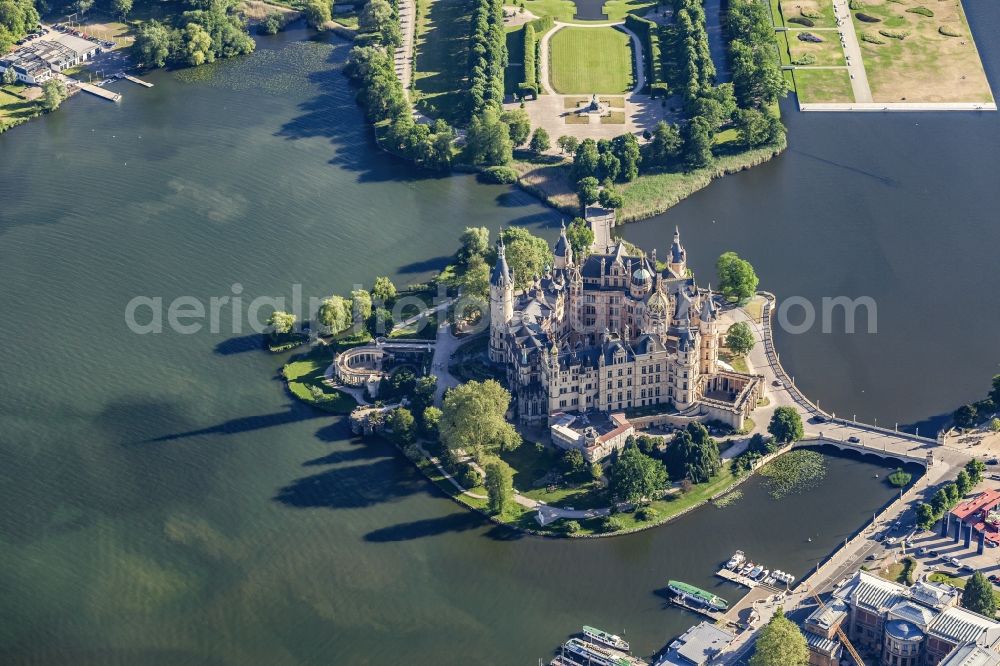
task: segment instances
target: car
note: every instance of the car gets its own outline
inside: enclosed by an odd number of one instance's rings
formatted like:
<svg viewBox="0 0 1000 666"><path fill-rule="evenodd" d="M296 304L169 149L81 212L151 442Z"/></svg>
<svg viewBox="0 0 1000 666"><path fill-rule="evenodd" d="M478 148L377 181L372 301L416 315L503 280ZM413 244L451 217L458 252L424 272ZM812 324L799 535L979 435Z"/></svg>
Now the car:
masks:
<svg viewBox="0 0 1000 666"><path fill-rule="evenodd" d="M961 567L961 563L954 557L949 557L945 559L947 560L946 561L953 566L957 567Z"/></svg>
<svg viewBox="0 0 1000 666"><path fill-rule="evenodd" d="M865 559L868 561L872 561L878 558L877 557L875 554L869 554Z"/></svg>
<svg viewBox="0 0 1000 666"><path fill-rule="evenodd" d="M811 418L812 422L817 423L826 423L828 420L825 416L821 415L816 415Z"/></svg>
<svg viewBox="0 0 1000 666"><path fill-rule="evenodd" d="M779 379L775 379L772 383L773 386L778 387L783 387L784 383Z"/></svg>
<svg viewBox="0 0 1000 666"><path fill-rule="evenodd" d="M891 545L895 544L897 538L893 537L888 537L884 540L886 544Z"/></svg>
<svg viewBox="0 0 1000 666"><path fill-rule="evenodd" d="M961 571L965 571L970 573L974 573L976 570L975 568L968 564L963 564L959 567Z"/></svg>
<svg viewBox="0 0 1000 666"><path fill-rule="evenodd" d="M852 436L847 439L848 442L853 443L859 443L861 442L860 438L859 438L855 436Z"/></svg>
<svg viewBox="0 0 1000 666"><path fill-rule="evenodd" d="M1000 577L995 574L991 574L988 578L989 581L994 584L1000 584Z"/></svg>
<svg viewBox="0 0 1000 666"><path fill-rule="evenodd" d="M1000 460L996 458L992 458L986 461L987 466L988 465L996 465L1000 464Z"/></svg>
<svg viewBox="0 0 1000 666"><path fill-rule="evenodd" d="M993 480L1000 480L1000 474L993 473L995 474L991 474L989 478Z"/></svg>
<svg viewBox="0 0 1000 666"><path fill-rule="evenodd" d="M938 556L938 552L935 550L929 550L927 553L929 557L936 557Z"/></svg>
<svg viewBox="0 0 1000 666"><path fill-rule="evenodd" d="M918 549L918 554L923 555L928 553L928 549L926 547L922 547Z"/></svg>

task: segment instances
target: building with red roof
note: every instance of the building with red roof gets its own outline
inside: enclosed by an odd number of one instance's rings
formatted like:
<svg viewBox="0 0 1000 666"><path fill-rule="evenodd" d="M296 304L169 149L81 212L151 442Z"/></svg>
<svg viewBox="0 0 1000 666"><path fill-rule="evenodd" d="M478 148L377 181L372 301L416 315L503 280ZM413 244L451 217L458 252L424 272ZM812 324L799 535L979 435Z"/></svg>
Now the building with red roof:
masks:
<svg viewBox="0 0 1000 666"><path fill-rule="evenodd" d="M970 499L960 503L950 511L942 526L942 537L952 533L956 542L964 536L967 548L973 539L977 540L980 554L986 542L993 546L1000 545L1000 491L991 489L982 492Z"/></svg>

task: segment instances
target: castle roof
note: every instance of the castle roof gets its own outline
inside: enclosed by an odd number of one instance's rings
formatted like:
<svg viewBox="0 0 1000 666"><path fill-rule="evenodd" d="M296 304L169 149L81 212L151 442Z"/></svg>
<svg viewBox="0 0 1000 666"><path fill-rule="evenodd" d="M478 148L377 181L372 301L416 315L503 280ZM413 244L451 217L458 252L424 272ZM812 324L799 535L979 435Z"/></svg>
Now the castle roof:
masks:
<svg viewBox="0 0 1000 666"><path fill-rule="evenodd" d="M672 263L682 263L685 258L685 253L680 241L679 228L675 226L675 232L672 244L670 249L671 253L671 259Z"/></svg>
<svg viewBox="0 0 1000 666"><path fill-rule="evenodd" d="M498 247L498 254L497 261L493 269L491 276L491 284L500 287L505 287L512 284L512 280L510 270L505 257L505 249L502 240Z"/></svg>
<svg viewBox="0 0 1000 666"><path fill-rule="evenodd" d="M709 289L709 292L705 298L701 309L700 318L702 322L710 322L716 320L716 310L711 292Z"/></svg>
<svg viewBox="0 0 1000 666"><path fill-rule="evenodd" d="M571 255L571 247L566 235L566 228L564 223L562 222L560 236L556 243L554 251L554 255L558 257L566 257Z"/></svg>

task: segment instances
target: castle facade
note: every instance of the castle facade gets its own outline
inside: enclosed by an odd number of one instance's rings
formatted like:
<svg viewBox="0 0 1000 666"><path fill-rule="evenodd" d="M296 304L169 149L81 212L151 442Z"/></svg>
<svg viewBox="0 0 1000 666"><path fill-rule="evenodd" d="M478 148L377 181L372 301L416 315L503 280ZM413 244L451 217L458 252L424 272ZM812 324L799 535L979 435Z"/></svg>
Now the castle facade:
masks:
<svg viewBox="0 0 1000 666"><path fill-rule="evenodd" d="M665 265L658 264L655 250L647 257L627 250L624 243L604 244L598 241L585 258L576 260L564 227L554 249L554 266L517 294L502 242L491 277L489 358L506 368L517 417L526 424L551 425L554 416L570 412L629 412L673 414L677 419L718 420L740 429L762 393L762 378L721 368L718 360L720 341L719 308L710 290L699 289L687 268L687 253L676 230Z"/></svg>

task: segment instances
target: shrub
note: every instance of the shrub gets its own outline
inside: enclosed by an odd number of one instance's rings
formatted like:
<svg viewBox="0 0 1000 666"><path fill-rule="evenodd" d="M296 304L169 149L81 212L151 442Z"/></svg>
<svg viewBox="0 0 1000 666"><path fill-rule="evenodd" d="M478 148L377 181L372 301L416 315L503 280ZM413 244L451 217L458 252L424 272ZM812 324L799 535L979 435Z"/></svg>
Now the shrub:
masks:
<svg viewBox="0 0 1000 666"><path fill-rule="evenodd" d="M467 464L459 476L458 481L466 489L477 487L483 483L483 478L481 473L472 466Z"/></svg>
<svg viewBox="0 0 1000 666"><path fill-rule="evenodd" d="M793 65L810 65L815 63L816 61L815 55L811 53L807 53L791 61Z"/></svg>
<svg viewBox="0 0 1000 666"><path fill-rule="evenodd" d="M905 31L887 30L879 30L879 34L892 39L903 40L907 37L909 33Z"/></svg>
<svg viewBox="0 0 1000 666"><path fill-rule="evenodd" d="M801 41L813 43L820 43L824 41L823 39L811 33L807 32L800 32L796 37Z"/></svg>
<svg viewBox="0 0 1000 666"><path fill-rule="evenodd" d="M926 7L920 6L912 7L905 10L906 12L911 13L918 14L927 17L934 17L934 12Z"/></svg>
<svg viewBox="0 0 1000 666"><path fill-rule="evenodd" d="M520 83L518 86L518 94L523 98L537 99L538 95L537 87L535 85L527 83Z"/></svg>
<svg viewBox="0 0 1000 666"><path fill-rule="evenodd" d="M874 35L870 33L864 32L860 35L861 42L862 41L874 44L885 44L885 41Z"/></svg>
<svg viewBox="0 0 1000 666"><path fill-rule="evenodd" d="M656 98L658 97L665 98L669 96L669 88L667 83L661 82L651 84L650 91L651 97Z"/></svg>
<svg viewBox="0 0 1000 666"><path fill-rule="evenodd" d="M636 519L646 522L654 520L659 516L659 512L653 507L646 506L638 509L635 513Z"/></svg>
<svg viewBox="0 0 1000 666"><path fill-rule="evenodd" d="M511 184L517 182L518 178L518 174L513 168L504 166L494 166L485 169L479 173L479 180L486 183L505 184Z"/></svg>
<svg viewBox="0 0 1000 666"><path fill-rule="evenodd" d="M577 533L581 530L581 526L579 522L575 520L568 520L563 526L564 531L568 534L573 534Z"/></svg>
<svg viewBox="0 0 1000 666"><path fill-rule="evenodd" d="M912 475L906 472L901 468L897 468L893 473L888 476L889 483L895 487L900 488L904 487L909 484L912 478Z"/></svg>
<svg viewBox="0 0 1000 666"><path fill-rule="evenodd" d="M616 515L612 515L604 518L601 524L602 531L607 533L619 531L623 530L625 527L625 520L620 516Z"/></svg>
<svg viewBox="0 0 1000 666"><path fill-rule="evenodd" d="M816 11L804 8L800 9L800 14L804 17L811 19L818 19L822 18L822 14Z"/></svg>
<svg viewBox="0 0 1000 666"><path fill-rule="evenodd" d="M938 29L939 33L945 36L954 37L963 37L962 33L952 28L944 26L940 26Z"/></svg>
<svg viewBox="0 0 1000 666"><path fill-rule="evenodd" d="M415 444L411 444L406 446L403 450L405 456L412 461L418 461L422 459L423 455L419 447Z"/></svg>
<svg viewBox="0 0 1000 666"><path fill-rule="evenodd" d="M880 18L866 14L862 12L857 12L856 16L860 21L868 23L875 23L882 22Z"/></svg>
<svg viewBox="0 0 1000 666"><path fill-rule="evenodd" d="M857 11L863 9L865 6L861 0L849 0L849 9Z"/></svg>
<svg viewBox="0 0 1000 666"><path fill-rule="evenodd" d="M789 23L793 23L801 25L808 27L815 27L815 22L809 18L803 17L790 17L788 20Z"/></svg>

